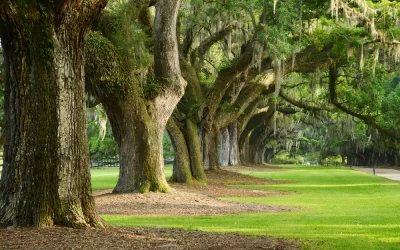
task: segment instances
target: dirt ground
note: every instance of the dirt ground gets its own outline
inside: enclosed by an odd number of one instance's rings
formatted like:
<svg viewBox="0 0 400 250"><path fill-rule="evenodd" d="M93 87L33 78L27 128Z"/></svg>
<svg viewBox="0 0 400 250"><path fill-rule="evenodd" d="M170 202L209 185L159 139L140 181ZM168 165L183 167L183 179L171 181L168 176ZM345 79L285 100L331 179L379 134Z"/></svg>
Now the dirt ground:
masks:
<svg viewBox="0 0 400 250"><path fill-rule="evenodd" d="M91 229L81 230L56 227L42 229L24 228L14 228L0 229L0 250L7 249L151 249L299 249L299 245L293 241L268 237L253 237L230 234L208 233L207 232L157 228L138 228L116 227L99 230ZM207 171L208 185L198 185L170 184L173 189L170 193L124 194L111 194L111 190L102 190L93 192L99 214L145 215L149 216L172 215L186 216L201 215L214 215L261 212L281 212L294 210L294 208L251 203L242 203L219 200L218 197L257 197L289 194L283 192L254 190L235 188L229 185L276 185L282 183L275 181L257 178L225 170ZM267 167L254 166L250 168L240 168L251 171L280 171L273 166Z"/></svg>
<svg viewBox="0 0 400 250"><path fill-rule="evenodd" d="M275 185L281 183L276 181L262 179L225 170L220 170L207 172L208 185L189 185L174 183L170 184L173 189L170 193L153 193L153 192L142 194L111 194L112 190L102 190L94 192L96 205L100 214L149 215L147 216L164 215L208 215L231 214L259 212L280 212L293 210L293 208L275 206L252 203L245 203L219 200L218 197L259 197L275 195L283 195L288 193L277 191L270 191L254 190L230 187L229 185Z"/></svg>

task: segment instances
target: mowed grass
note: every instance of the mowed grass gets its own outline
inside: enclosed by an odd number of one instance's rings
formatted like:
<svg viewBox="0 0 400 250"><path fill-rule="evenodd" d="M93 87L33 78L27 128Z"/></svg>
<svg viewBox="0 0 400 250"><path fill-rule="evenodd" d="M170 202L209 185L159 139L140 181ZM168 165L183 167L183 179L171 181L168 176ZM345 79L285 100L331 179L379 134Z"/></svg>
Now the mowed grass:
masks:
<svg viewBox="0 0 400 250"><path fill-rule="evenodd" d="M119 172L119 168L115 167L111 167L109 168L91 168L92 188L94 190L108 189L112 189L116 186L118 179ZM167 165L166 164L164 173L165 171L166 178L168 178L173 175L172 174L172 165Z"/></svg>
<svg viewBox="0 0 400 250"><path fill-rule="evenodd" d="M192 229L208 231L237 233L256 236L261 235L268 235L299 240L302 244L303 249L400 249L400 183L349 169L341 168L294 166L284 166L285 171L265 172L242 172L259 177L277 180L288 180L294 182L290 184L267 186L244 186L248 188L266 190L280 190L293 192L292 194L279 196L255 198L227 198L225 199L246 202L253 202L296 207L297 211L277 213L267 213L213 216L156 217L142 216L124 216L106 215L102 216L110 223L117 225ZM95 180L92 185L97 185Z"/></svg>

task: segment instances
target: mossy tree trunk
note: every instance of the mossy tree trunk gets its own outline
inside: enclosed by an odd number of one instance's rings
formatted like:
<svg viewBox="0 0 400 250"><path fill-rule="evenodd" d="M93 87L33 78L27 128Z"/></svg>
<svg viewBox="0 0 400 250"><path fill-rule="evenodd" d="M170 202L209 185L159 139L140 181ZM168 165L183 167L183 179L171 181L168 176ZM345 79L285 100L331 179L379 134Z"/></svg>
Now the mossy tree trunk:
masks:
<svg viewBox="0 0 400 250"><path fill-rule="evenodd" d="M198 134L197 125L192 120L188 119L186 122L184 133L187 143L189 149L192 175L197 181L205 183L206 181L206 176L204 170L201 154L200 141Z"/></svg>
<svg viewBox="0 0 400 250"><path fill-rule="evenodd" d="M175 182L186 183L191 183L193 178L198 181L202 183L206 183L206 178L204 170L203 165L200 146L199 137L197 133L197 125L190 119L186 119L181 122L174 121L174 118L171 117L167 124L167 129L170 135L175 138L174 140L176 144L174 147L175 151L175 160L173 170L173 175L171 180ZM170 125L169 123L174 123Z"/></svg>
<svg viewBox="0 0 400 250"><path fill-rule="evenodd" d="M190 164L191 164L188 147L184 136L177 124L178 123L171 118L167 124L167 129L171 139L174 149L176 153L173 167L173 173L170 181L176 182L183 183L192 183L192 174Z"/></svg>
<svg viewBox="0 0 400 250"><path fill-rule="evenodd" d="M6 82L5 111L6 122L5 129L4 163L0 187L0 224L6 225L43 227L57 225L80 228L91 226L95 227L102 226L102 222L97 215L91 191L84 97L84 36L92 19L108 1L31 1L1 1L0 6L0 33L4 49Z"/></svg>
<svg viewBox="0 0 400 250"><path fill-rule="evenodd" d="M159 156L160 164L163 169L162 148L162 137L168 121L180 99L182 98L187 83L182 76L180 67L179 58L178 44L176 32L177 30L177 19L181 2L180 0L159 0L156 5L156 15L154 23L154 71L157 81L162 84L161 91L154 100L153 107L149 109L149 113L153 121L155 121L156 130L159 134L156 142L153 142L153 147L160 147L160 152Z"/></svg>
<svg viewBox="0 0 400 250"><path fill-rule="evenodd" d="M200 82L194 68L186 61L183 56L180 56L180 62L182 75L188 84L184 95L180 101L173 115L170 119L176 126L180 130L174 130L169 126L166 127L171 135L182 139L182 141L176 149L175 153L175 157L186 157L185 155L187 151L189 155L189 163L176 158L174 165L173 176L172 180L178 182L191 182L191 179L187 178L178 178L178 176L188 176L189 171L191 177L202 183L206 183L206 177L204 171L197 126L199 119L199 111L195 108L197 108L202 99L202 94L200 86ZM182 142L184 138L185 143Z"/></svg>
<svg viewBox="0 0 400 250"><path fill-rule="evenodd" d="M181 77L176 36L176 24L180 1L176 0L172 1L161 0L156 3L156 15L154 25L154 62L155 82L160 88L151 96L145 96L143 88L131 68L127 67L118 51L112 43L98 33L92 33L88 38L89 45L87 49L88 59L88 82L89 90L93 91L105 108L120 149L120 172L117 185L113 191L119 193L156 191L154 192L166 192L170 189L165 179L162 149L162 138L168 120L183 94L187 82Z"/></svg>
<svg viewBox="0 0 400 250"><path fill-rule="evenodd" d="M103 92L107 90L100 79L102 75L100 71L95 78L93 74L97 72L92 67L88 66L88 86L91 92L97 96L104 107L110 122L114 136L119 146L120 166L120 172L117 184L113 191L116 193L141 192L155 191L158 192L167 192L169 187L166 181L163 169L162 146L161 142L162 138L162 132L158 131L154 120L150 117L146 108L146 102L141 98L137 88L132 87L139 85L137 78L130 78L126 79L126 85L114 90L117 93ZM115 68L114 72L117 74L119 69ZM124 96L119 92L128 92ZM92 62L97 62L93 59Z"/></svg>

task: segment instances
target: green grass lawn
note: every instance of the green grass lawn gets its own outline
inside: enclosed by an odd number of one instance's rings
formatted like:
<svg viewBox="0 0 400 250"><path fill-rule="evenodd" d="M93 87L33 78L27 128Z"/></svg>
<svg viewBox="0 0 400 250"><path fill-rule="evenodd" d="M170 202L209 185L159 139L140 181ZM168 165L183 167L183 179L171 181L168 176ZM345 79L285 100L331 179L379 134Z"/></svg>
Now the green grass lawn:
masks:
<svg viewBox="0 0 400 250"><path fill-rule="evenodd" d="M116 186L118 178L119 170L119 168L115 167L111 167L113 168L91 168L92 184L92 189L95 190L108 189L112 189ZM166 178L168 178L173 175L172 174L172 165L166 165L165 168L165 172Z"/></svg>
<svg viewBox="0 0 400 250"><path fill-rule="evenodd" d="M289 180L295 183L271 186L245 186L249 188L267 190L276 190L293 191L291 195L255 198L228 198L233 201L252 202L298 207L297 211L278 213L246 214L217 216L152 217L146 216L116 216L106 215L102 216L110 223L116 225L154 227L158 226L221 232L228 232L252 235L268 235L300 240L304 249L400 249L400 182L393 181L344 168L313 167L305 166L284 166L286 171L266 172L243 172L243 173L274 180ZM98 173L93 173L93 187L100 187L97 181L108 176L110 172L102 176L100 169Z"/></svg>

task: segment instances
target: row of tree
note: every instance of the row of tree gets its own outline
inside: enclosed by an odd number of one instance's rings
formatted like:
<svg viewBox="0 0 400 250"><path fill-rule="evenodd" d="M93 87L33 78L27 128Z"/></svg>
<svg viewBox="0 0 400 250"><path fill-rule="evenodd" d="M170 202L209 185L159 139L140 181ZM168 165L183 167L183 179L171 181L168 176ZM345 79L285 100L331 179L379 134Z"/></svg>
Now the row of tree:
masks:
<svg viewBox="0 0 400 250"><path fill-rule="evenodd" d="M169 188L163 172L162 141L165 128L169 134L176 153L172 180L180 182L206 182L204 169L218 169L220 164L257 163L270 160L285 145L286 151L321 135L321 127L325 127L324 144L331 136L329 123L339 116L343 127L363 124L370 136L368 142L382 141L385 145L384 151L398 153L398 117L399 84L385 85L393 79L400 51L399 12L399 4L385 0L375 4L365 0L349 1L256 0L224 1L193 0L189 1L171 0L119 1L115 0L77 1L10 1L0 2L0 33L5 59L5 127L4 164L0 186L0 224L45 226L55 224L74 227L103 226L96 214L91 196L85 112L85 94L92 105L102 103L119 148L120 174L114 192L167 192ZM356 118L345 124L346 114ZM356 143L352 134L349 142Z"/></svg>

